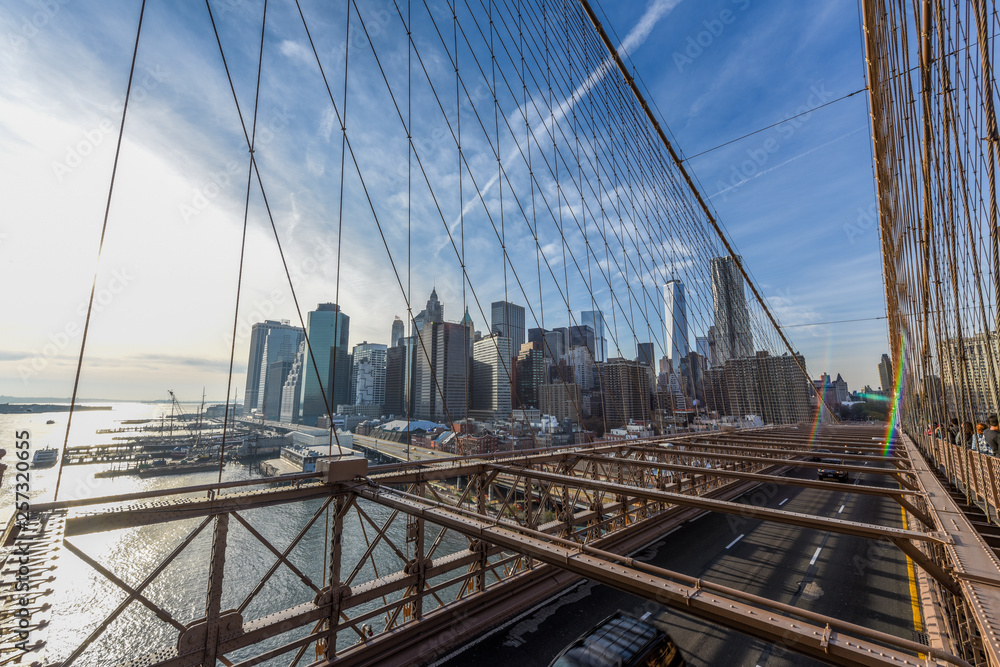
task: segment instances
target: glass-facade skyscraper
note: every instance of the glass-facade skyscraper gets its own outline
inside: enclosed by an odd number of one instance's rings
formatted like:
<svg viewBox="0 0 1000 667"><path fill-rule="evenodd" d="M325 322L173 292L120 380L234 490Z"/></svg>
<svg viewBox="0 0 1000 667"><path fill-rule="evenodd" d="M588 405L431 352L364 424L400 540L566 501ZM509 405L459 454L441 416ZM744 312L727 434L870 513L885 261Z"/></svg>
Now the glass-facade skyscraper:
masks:
<svg viewBox="0 0 1000 667"><path fill-rule="evenodd" d="M498 301L491 304L491 332L511 340L512 349L511 356L513 357L525 341L525 307L505 301Z"/></svg>
<svg viewBox="0 0 1000 667"><path fill-rule="evenodd" d="M267 320L252 325L243 408L244 414L250 414L252 410L264 411L266 390L268 386L280 388L285 378L276 381L268 377L272 365L276 362L293 362L299 345L304 335L301 327L291 325L288 320ZM271 399L280 402L280 396ZM277 418L272 415L267 418Z"/></svg>
<svg viewBox="0 0 1000 667"><path fill-rule="evenodd" d="M743 276L735 260L731 257L714 257L710 261L711 270L716 348L715 364L721 365L731 359L746 358L751 356L753 347Z"/></svg>
<svg viewBox="0 0 1000 667"><path fill-rule="evenodd" d="M665 315L665 321L667 332L667 347L666 351L669 356L675 372L679 369L680 361L689 355L688 328L684 285L680 280L674 279L666 282L663 288Z"/></svg>
<svg viewBox="0 0 1000 667"><path fill-rule="evenodd" d="M308 313L307 326L309 344L305 354L300 405L300 423L314 427L319 417L335 410L337 405L353 403L349 400L351 371L350 354L348 344L350 318L334 303L318 304L317 309Z"/></svg>
<svg viewBox="0 0 1000 667"><path fill-rule="evenodd" d="M605 334L605 325L603 313L597 309L592 311L582 311L580 322L581 326L589 326L594 333L594 347L593 352L595 361L599 362L603 362L607 361L607 342Z"/></svg>

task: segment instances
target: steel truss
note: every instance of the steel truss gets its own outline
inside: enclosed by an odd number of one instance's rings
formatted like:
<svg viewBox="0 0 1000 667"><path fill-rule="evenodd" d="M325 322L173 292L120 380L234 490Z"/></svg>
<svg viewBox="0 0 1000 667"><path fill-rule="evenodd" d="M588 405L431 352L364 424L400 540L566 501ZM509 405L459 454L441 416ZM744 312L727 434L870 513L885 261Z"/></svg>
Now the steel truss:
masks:
<svg viewBox="0 0 1000 667"><path fill-rule="evenodd" d="M173 666L223 663L245 667L280 658L283 664L398 664L424 661L583 576L834 664L927 665L921 654L949 664L970 664L941 648L927 646L649 565L622 555L649 542L669 528L708 510L892 542L904 551L948 594L961 596L969 578L958 580L938 556L953 547L937 516L931 518L908 456L896 454L887 473L900 475L912 488L851 487L851 491L886 496L913 510L930 531L893 528L750 506L732 500L763 482L837 491L838 484L780 477L780 471L810 464L806 432L787 427L743 438L727 434L724 444L695 436L665 442L635 441L480 459L460 458L422 466L377 467L365 474L362 460L334 462L316 475L299 475L286 486L263 485L261 481L190 487L155 496L147 493L39 505L37 510L51 529L46 537L89 565L124 593L119 605L67 656L46 656L50 664L86 664L86 652L113 620L135 602L148 608L176 636L175 644L134 660L131 664ZM78 545L78 536L123 528L188 521L187 535L135 585L128 585L115 565L102 564ZM202 532L212 536L204 615L194 619L177 618L147 596L146 590ZM258 558L266 558L270 567L233 609L222 609L223 583L240 575L231 568L247 554L235 553L228 536L236 525L252 536ZM317 506L289 544L276 544L266 537L254 511L307 502ZM258 618L246 617L252 603L279 571L293 574L304 592L297 604ZM292 555L308 532L328 530L326 566L321 579L307 573L308 564ZM366 543L362 556L348 560L342 546L348 524L358 525ZM871 432L844 426L836 431L855 437L837 441L855 448ZM462 535L465 548L449 550L443 546L447 535ZM38 645L31 660L46 652Z"/></svg>

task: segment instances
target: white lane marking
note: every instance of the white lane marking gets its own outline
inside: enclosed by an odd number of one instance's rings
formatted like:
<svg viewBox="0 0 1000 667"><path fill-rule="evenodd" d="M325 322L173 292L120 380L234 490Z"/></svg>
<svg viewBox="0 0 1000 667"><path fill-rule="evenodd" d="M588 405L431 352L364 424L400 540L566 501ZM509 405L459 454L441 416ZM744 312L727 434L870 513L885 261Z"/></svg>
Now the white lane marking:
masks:
<svg viewBox="0 0 1000 667"><path fill-rule="evenodd" d="M842 505L838 511L837 513L838 515L843 512L844 508L845 510L845 505Z"/></svg>
<svg viewBox="0 0 1000 667"><path fill-rule="evenodd" d="M788 502L789 498L786 498L779 503L779 507L783 505L787 502Z"/></svg>
<svg viewBox="0 0 1000 667"><path fill-rule="evenodd" d="M745 534L741 534L736 538L728 545L724 548L728 550L745 536Z"/></svg>
<svg viewBox="0 0 1000 667"><path fill-rule="evenodd" d="M811 560L810 561L809 566L814 565L822 549L822 547L817 547L817 548Z"/></svg>

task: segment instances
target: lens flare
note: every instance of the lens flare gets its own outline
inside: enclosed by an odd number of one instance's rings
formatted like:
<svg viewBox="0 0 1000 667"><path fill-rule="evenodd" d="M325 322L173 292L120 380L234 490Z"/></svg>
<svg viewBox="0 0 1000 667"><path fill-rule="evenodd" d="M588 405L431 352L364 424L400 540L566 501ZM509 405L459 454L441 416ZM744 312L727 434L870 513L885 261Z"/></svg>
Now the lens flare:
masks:
<svg viewBox="0 0 1000 667"><path fill-rule="evenodd" d="M896 362L892 399L892 404L890 408L884 440L885 444L882 456L887 457L891 454L894 444L893 439L895 430L899 420L899 410L905 378L905 336L900 335L900 347Z"/></svg>

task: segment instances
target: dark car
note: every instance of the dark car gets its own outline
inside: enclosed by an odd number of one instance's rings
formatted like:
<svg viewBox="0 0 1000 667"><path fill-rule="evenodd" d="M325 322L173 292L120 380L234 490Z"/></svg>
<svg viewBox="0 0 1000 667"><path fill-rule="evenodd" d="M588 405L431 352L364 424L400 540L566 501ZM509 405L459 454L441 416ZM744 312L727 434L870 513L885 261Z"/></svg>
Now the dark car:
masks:
<svg viewBox="0 0 1000 667"><path fill-rule="evenodd" d="M838 468L824 466L817 470L817 480L834 479L843 482L848 482L848 473ZM839 466L843 465L843 460L832 458L825 458L820 461L829 466Z"/></svg>
<svg viewBox="0 0 1000 667"><path fill-rule="evenodd" d="M661 624L648 614L639 619L623 611L619 611L604 620L564 649L551 663L549 667L685 667L685 662L678 648Z"/></svg>
<svg viewBox="0 0 1000 667"><path fill-rule="evenodd" d="M813 462L817 462L821 460L826 456L833 453L829 450L825 449L812 449L811 452L811 456L810 460Z"/></svg>

